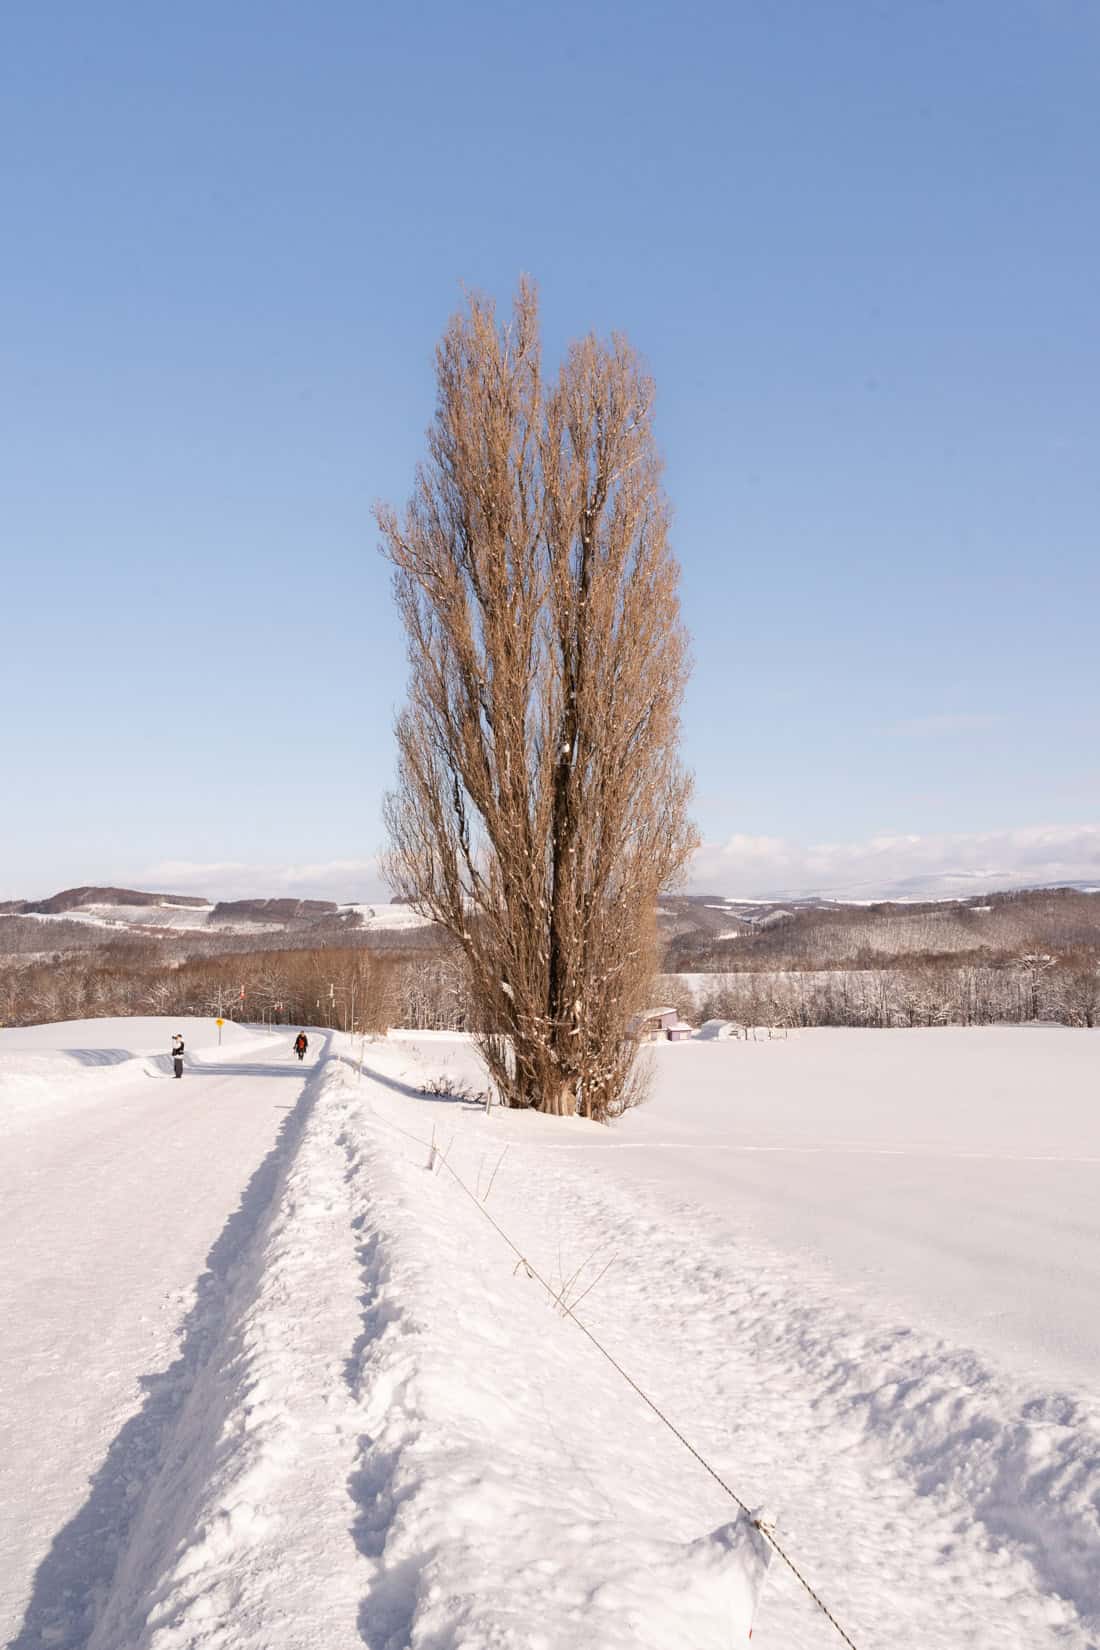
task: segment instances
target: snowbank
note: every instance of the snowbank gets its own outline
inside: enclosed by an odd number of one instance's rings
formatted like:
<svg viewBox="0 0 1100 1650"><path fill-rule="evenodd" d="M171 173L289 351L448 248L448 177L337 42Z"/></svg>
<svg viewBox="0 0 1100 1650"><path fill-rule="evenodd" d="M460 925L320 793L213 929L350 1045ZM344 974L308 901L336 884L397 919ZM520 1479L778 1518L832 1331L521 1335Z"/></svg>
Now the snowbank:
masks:
<svg viewBox="0 0 1100 1650"><path fill-rule="evenodd" d="M217 1318L214 1353L195 1373L88 1649L181 1650L231 1641L237 1650L286 1643L341 1647L576 1647L665 1650L675 1642L716 1650L747 1640L770 1549L747 1520L735 1515L710 1528L673 1484L679 1447L624 1404L620 1381L507 1257L491 1227L445 1174L428 1172L426 1148L379 1114L350 1066L332 1063L312 1088L271 1214L238 1266L227 1300L202 1303L207 1325Z"/></svg>
<svg viewBox="0 0 1100 1650"><path fill-rule="evenodd" d="M76 1059L87 1050L110 1051L120 1047L127 1057L162 1052L169 1047L174 1032L181 1031L190 1049L209 1049L219 1046L219 1032L215 1019L184 1016L135 1016L126 1018L90 1019L0 1029L0 1057L12 1052L41 1051L66 1054ZM255 1041L258 1034L255 1028L226 1021L221 1030L221 1046L229 1047Z"/></svg>
<svg viewBox="0 0 1100 1650"><path fill-rule="evenodd" d="M1100 1218L1085 1185L1098 1160L1095 1097L1100 1042L1061 1029L1022 1036L1012 1031L907 1035L812 1032L796 1042L657 1050L655 1100L610 1130L501 1113L410 1098L430 1070L476 1085L477 1065L467 1044L406 1038L366 1052L378 1084L371 1108L423 1137L432 1123L451 1163L483 1197L503 1145L488 1207L541 1272L584 1298L579 1313L745 1498L776 1503L797 1554L859 1643L996 1646L1029 1642L1092 1646L1100 1629L1100 1409L1094 1380L1074 1378L1097 1322L1085 1303L1097 1271L1072 1267L1096 1250ZM903 1175L927 1214L909 1240L914 1263L875 1290L832 1275L824 1254L806 1247L792 1184L808 1194L814 1180L862 1233L865 1263L904 1252L890 1224ZM984 1298L1002 1283L990 1242L1010 1246L1032 1245L1028 1276L1047 1280L1022 1305L1010 1333L983 1334L984 1357L963 1334L945 1338L911 1279L917 1261L934 1276L944 1254L969 1287L948 1313L983 1329ZM781 1571L769 1594L753 1645L836 1643L805 1617L806 1599ZM619 1430L635 1424L633 1465L620 1455L617 1468L641 1482L641 1462L662 1449L621 1392L597 1449L610 1466ZM671 1514L675 1484L703 1525L719 1521L704 1484L692 1501L680 1459L664 1460L655 1502ZM1047 1130L1059 1138L1058 1159L1086 1179L1052 1180L1027 1154ZM1045 1369L1018 1336L1023 1317L1040 1336L1066 1315ZM1019 1154L1005 1200L991 1153ZM949 1146L957 1152L969 1199L944 1171ZM473 1234L463 1233L462 1264L476 1266ZM520 1335L548 1355L533 1322ZM561 1446L572 1450L575 1427L565 1426Z"/></svg>

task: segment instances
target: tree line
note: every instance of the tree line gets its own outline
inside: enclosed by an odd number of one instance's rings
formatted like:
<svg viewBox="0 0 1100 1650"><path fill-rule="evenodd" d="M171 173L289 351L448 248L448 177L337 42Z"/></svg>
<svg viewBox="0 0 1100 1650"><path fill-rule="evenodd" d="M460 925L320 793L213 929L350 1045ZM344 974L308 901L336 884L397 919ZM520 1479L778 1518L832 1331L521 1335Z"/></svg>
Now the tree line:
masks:
<svg viewBox="0 0 1100 1650"><path fill-rule="evenodd" d="M759 971L706 975L663 975L658 995L692 1022L718 1017L748 1026L807 1026L900 1027L1048 1022L1089 1028L1100 1024L1100 964L1092 948L1062 954L1034 953L996 963L938 958L904 962L892 967L818 970Z"/></svg>
<svg viewBox="0 0 1100 1650"><path fill-rule="evenodd" d="M196 1016L281 1025L307 1025L378 1034L395 1024L417 1029L467 1029L471 1023L467 975L454 949L426 950L415 946L406 951L371 952L361 948L299 948L194 958L174 966L141 953L127 957L82 953L0 970L0 1023L12 1026L88 1018L141 1015Z"/></svg>
<svg viewBox="0 0 1100 1650"><path fill-rule="evenodd" d="M357 947L278 950L193 959L173 966L135 949L129 956L77 953L59 960L0 969L0 1024L17 1025L73 1019L144 1014L217 1017L270 1024L313 1025L379 1035L389 1028L491 1033L500 1027L485 1019L460 948L437 943L375 953ZM891 967L659 975L649 983L649 1002L673 1005L694 1025L708 1018L732 1019L744 1025L888 1027L1046 1022L1083 1027L1100 1026L1100 960L1092 948L1061 953L1032 952L1007 960L906 959Z"/></svg>

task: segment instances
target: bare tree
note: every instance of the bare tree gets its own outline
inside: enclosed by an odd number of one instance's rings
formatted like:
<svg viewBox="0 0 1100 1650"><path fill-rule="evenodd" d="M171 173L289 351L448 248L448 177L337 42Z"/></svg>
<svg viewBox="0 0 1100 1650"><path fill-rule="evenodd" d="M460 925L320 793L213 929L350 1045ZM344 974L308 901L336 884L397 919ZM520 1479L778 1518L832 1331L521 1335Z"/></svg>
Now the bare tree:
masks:
<svg viewBox="0 0 1100 1650"><path fill-rule="evenodd" d="M679 709L688 669L677 595L678 567L668 548L668 513L651 426L653 386L623 338L572 345L554 383L542 383L536 293L523 282L508 326L499 326L491 302L477 297L453 319L437 351L437 410L405 517L386 507L377 512L410 651L409 703L398 720L399 780L387 806L390 878L398 894L451 932L467 958L477 1032L494 1080L507 1102L558 1114L613 1115L634 1099L628 1021L648 986L654 963L653 913L658 891L681 873L697 840L685 814L692 786L678 761Z"/></svg>
<svg viewBox="0 0 1100 1650"><path fill-rule="evenodd" d="M1054 983L1054 1016L1069 1024L1091 1028L1100 1023L1100 969L1095 954L1077 953L1065 959L1059 978Z"/></svg>
<svg viewBox="0 0 1100 1650"><path fill-rule="evenodd" d="M1023 977L1022 983L1026 991L1027 1009L1026 1017L1032 1020L1040 1019L1043 986L1046 974L1057 965L1057 957L1045 952L1030 952L1019 958Z"/></svg>

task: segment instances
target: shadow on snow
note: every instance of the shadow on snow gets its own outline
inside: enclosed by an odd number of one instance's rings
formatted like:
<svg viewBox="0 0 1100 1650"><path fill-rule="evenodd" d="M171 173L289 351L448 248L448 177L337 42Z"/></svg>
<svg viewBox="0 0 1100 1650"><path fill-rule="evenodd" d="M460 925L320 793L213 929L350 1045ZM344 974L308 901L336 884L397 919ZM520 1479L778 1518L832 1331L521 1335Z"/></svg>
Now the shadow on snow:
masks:
<svg viewBox="0 0 1100 1650"><path fill-rule="evenodd" d="M182 1324L179 1355L168 1368L139 1377L143 1406L120 1430L91 1482L87 1501L57 1535L38 1569L23 1623L6 1650L82 1650L88 1641L170 1439L171 1428L196 1377L224 1335L234 1271L272 1202L284 1162L292 1153L315 1099L314 1084L309 1084L281 1124L273 1146L249 1180L238 1205L209 1252L193 1306ZM282 1076L303 1075L295 1069L228 1066L218 1069L225 1074ZM319 1060L304 1075L317 1074Z"/></svg>

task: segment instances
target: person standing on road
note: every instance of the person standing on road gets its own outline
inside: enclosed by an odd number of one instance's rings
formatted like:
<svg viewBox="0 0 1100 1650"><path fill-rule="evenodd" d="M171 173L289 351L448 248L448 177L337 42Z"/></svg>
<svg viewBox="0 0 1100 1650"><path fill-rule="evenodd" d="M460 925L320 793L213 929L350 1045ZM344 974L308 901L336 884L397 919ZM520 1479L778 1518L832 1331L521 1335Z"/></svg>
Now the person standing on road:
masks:
<svg viewBox="0 0 1100 1650"><path fill-rule="evenodd" d="M304 1060L305 1054L308 1048L308 1039L304 1032L300 1031L293 1045L294 1049L298 1056L300 1062Z"/></svg>
<svg viewBox="0 0 1100 1650"><path fill-rule="evenodd" d="M172 1038L172 1056L175 1078L181 1078L183 1073L184 1041L182 1035L177 1033Z"/></svg>

